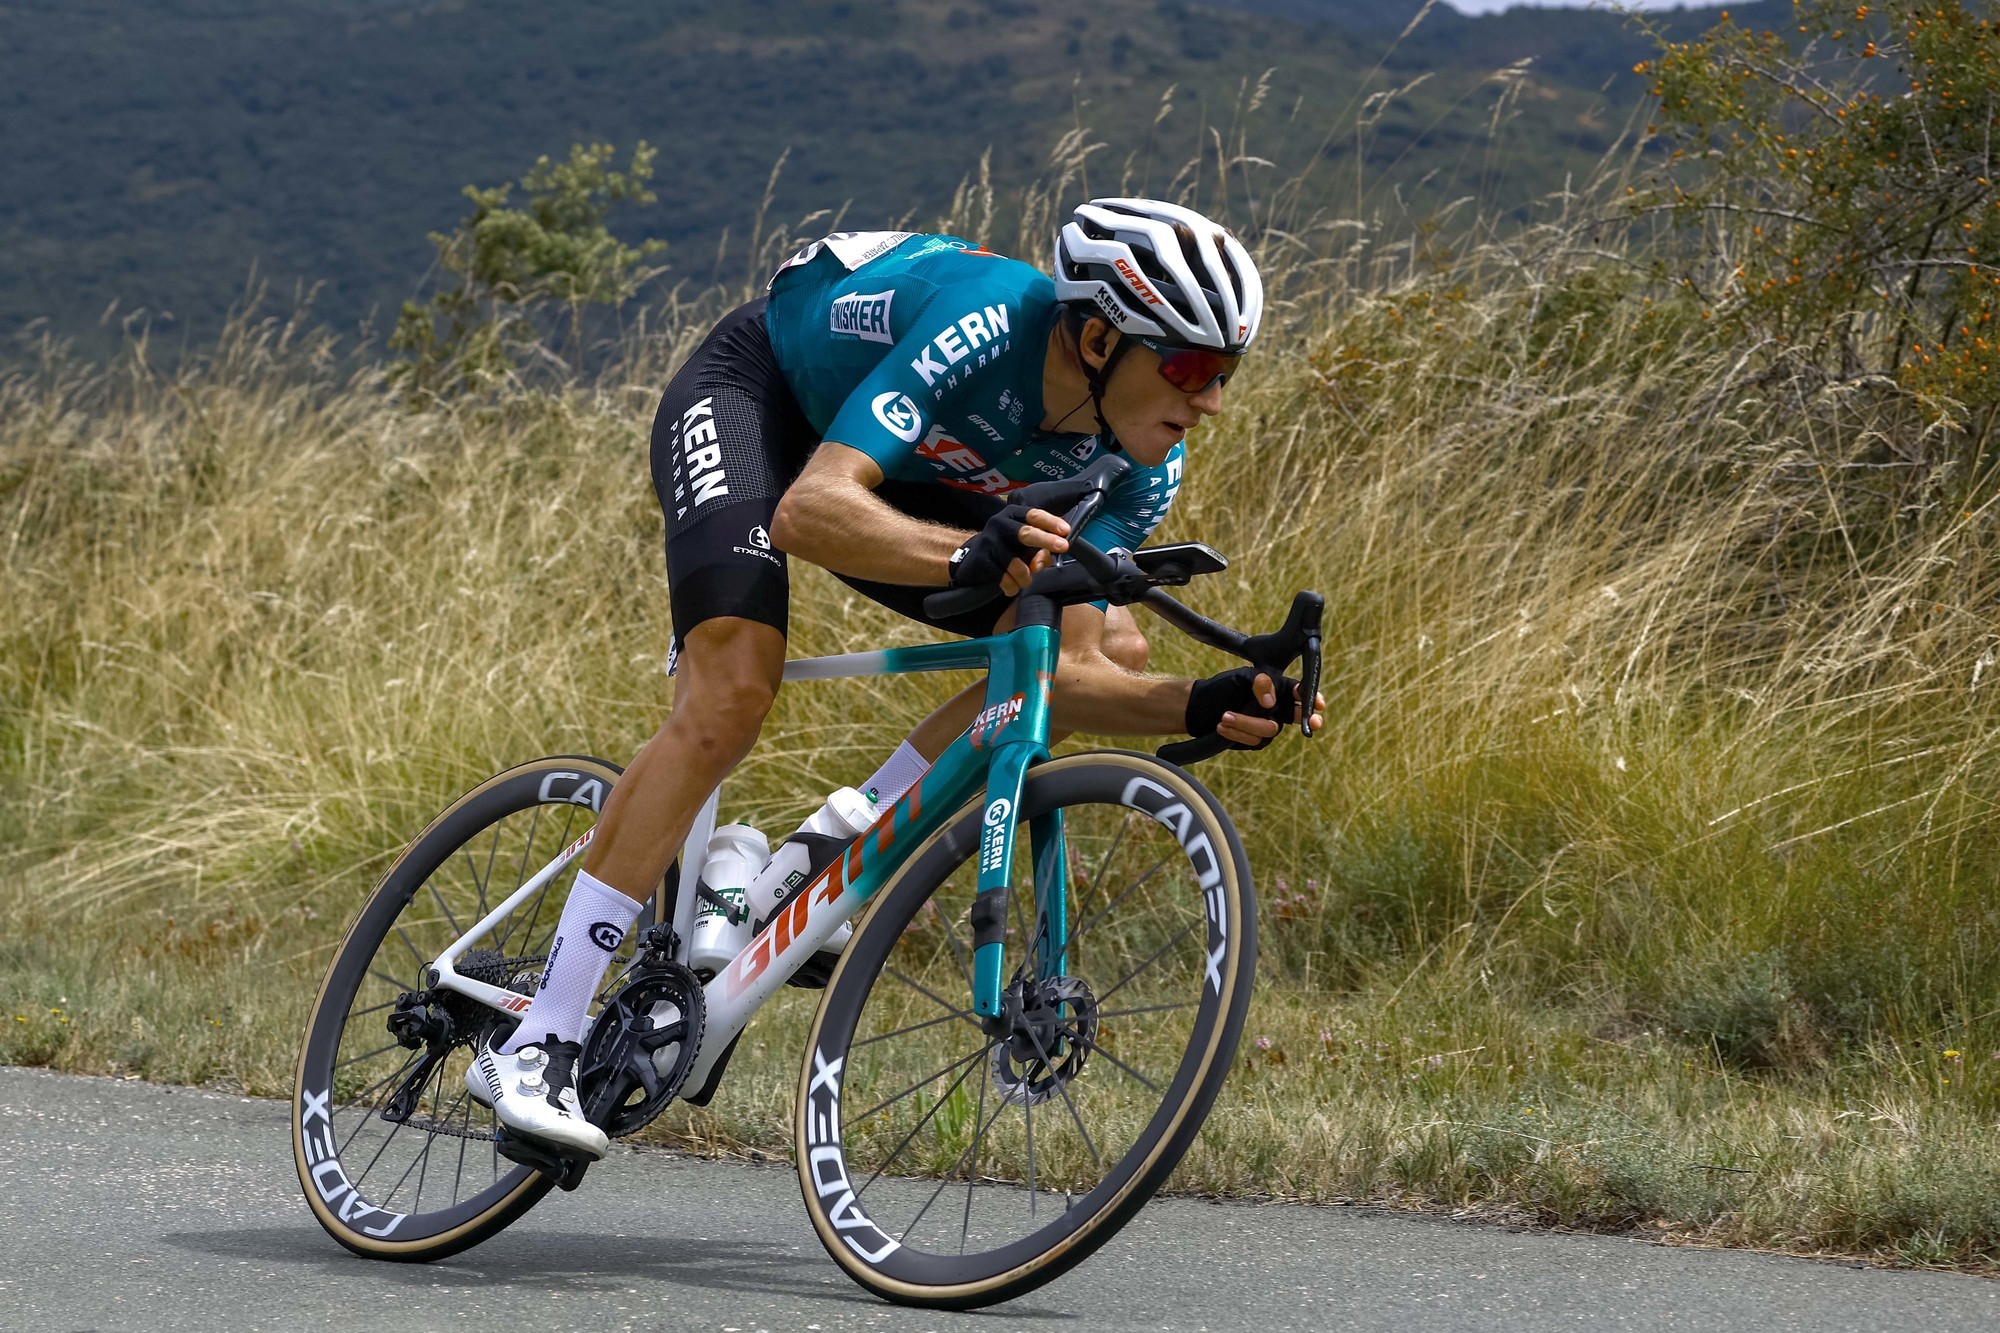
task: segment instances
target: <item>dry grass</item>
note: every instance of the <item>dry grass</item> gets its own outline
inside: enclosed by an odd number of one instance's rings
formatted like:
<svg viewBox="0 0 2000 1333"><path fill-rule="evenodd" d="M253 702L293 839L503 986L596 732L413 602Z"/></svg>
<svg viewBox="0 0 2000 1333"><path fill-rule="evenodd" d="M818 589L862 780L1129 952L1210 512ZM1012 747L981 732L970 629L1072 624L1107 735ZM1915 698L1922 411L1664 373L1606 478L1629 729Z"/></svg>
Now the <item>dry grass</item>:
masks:
<svg viewBox="0 0 2000 1333"><path fill-rule="evenodd" d="M1284 301L1280 324L1223 418L1199 435L1168 537L1206 539L1236 561L1189 599L1245 625L1274 624L1296 586L1329 593L1328 732L1204 772L1238 816L1265 891L1265 969L1241 1071L1179 1177L1183 1189L1513 1208L1547 1220L1981 1268L1999 1258L2000 914L1994 882L1996 517L1985 434L1881 384L1814 385L1774 350L1727 345L1634 275L1643 242L1587 223L1576 201L1538 228L1388 246L1368 227L1302 225L1265 243ZM522 757L573 750L623 760L658 722L668 622L645 438L666 371L731 294L713 293L668 312L600 378L408 414L381 391L378 370L307 327L245 317L212 353L163 376L134 353L109 368L46 355L0 383L0 1059L284 1092L303 1010L332 941L397 847L454 793ZM775 828L872 764L950 683L922 679L791 691L733 792L732 813ZM783 1149L804 996L790 995L748 1040L714 1109L671 1112L656 1131L696 1146ZM795 652L819 654L922 637L811 571L794 602ZM1206 659L1160 630L1155 667L1194 673ZM1015 209L1039 229L1064 181ZM961 199L968 231L990 206L975 189Z"/></svg>

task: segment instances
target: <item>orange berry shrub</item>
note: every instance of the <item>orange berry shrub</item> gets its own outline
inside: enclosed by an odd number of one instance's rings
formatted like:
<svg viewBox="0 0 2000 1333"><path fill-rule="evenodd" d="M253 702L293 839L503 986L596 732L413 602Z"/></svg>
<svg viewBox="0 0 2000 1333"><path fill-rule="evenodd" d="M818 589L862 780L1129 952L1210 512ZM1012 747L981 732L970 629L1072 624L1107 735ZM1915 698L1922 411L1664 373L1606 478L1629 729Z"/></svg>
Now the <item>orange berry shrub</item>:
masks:
<svg viewBox="0 0 2000 1333"><path fill-rule="evenodd" d="M1750 32L1728 16L1694 42L1663 43L1660 59L1642 64L1660 101L1655 132L1668 140L1669 154L1637 206L1673 215L1685 239L1671 276L1719 327L1839 382L1886 377L1923 397L1935 414L1961 423L1977 414L1987 430L2000 397L2000 189L1996 189L1995 118L2000 106L2000 26L1956 0L1898 0L1862 6L1798 0L1796 33Z"/></svg>

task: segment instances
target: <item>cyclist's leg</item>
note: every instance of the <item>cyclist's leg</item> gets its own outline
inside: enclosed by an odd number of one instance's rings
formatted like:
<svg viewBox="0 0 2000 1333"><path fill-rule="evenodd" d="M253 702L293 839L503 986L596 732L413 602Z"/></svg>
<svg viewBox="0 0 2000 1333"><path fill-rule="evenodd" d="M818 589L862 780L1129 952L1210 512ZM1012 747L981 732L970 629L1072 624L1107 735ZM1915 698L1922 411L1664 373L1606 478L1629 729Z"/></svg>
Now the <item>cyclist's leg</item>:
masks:
<svg viewBox="0 0 2000 1333"><path fill-rule="evenodd" d="M778 500L817 441L771 352L759 299L727 315L676 375L663 397L652 435L652 474L665 522L676 684L673 711L624 772L605 807L583 869L639 901L648 897L675 856L708 794L755 743L782 677L790 589L786 558L770 546L768 528Z"/></svg>
<svg viewBox="0 0 2000 1333"><path fill-rule="evenodd" d="M586 856L584 870L632 895L647 893L671 864L708 794L754 745L781 679L785 654L785 636L772 626L736 615L705 620L690 629L676 659L674 707L654 736L638 751L606 802L597 827L599 832Z"/></svg>
<svg viewBox="0 0 2000 1333"><path fill-rule="evenodd" d="M771 354L760 300L727 315L673 378L661 400L650 445L655 492L664 512L670 594L678 644L676 709L616 784L601 814L595 838L566 902L534 1000L516 1030L487 1061L537 1047L512 1081L506 1068L482 1075L498 1116L510 1127L592 1149L587 1134L514 1093L514 1081L526 1088L568 1083L586 1014L615 948L670 862L715 783L752 747L781 677L788 596L784 556L770 549L767 528L777 500L811 446L811 432Z"/></svg>

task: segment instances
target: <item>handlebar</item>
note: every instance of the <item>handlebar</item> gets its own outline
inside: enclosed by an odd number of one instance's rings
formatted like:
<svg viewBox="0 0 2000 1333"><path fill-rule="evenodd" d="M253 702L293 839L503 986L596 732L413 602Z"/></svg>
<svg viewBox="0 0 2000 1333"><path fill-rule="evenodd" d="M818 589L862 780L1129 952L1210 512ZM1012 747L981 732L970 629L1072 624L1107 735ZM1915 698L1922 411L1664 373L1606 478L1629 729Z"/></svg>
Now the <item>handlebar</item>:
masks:
<svg viewBox="0 0 2000 1333"><path fill-rule="evenodd" d="M1024 503L1028 508L1046 508L1082 491L1062 515L1073 537L1103 506L1113 486L1134 466L1123 454L1110 454L1069 480L1034 483L1007 493L1008 501ZM923 607L929 615L941 619L964 614L1000 599L1004 595L997 585L950 588L927 596Z"/></svg>
<svg viewBox="0 0 2000 1333"><path fill-rule="evenodd" d="M1170 623L1202 642L1239 656L1259 671L1279 679L1295 660L1300 662L1301 735L1312 737L1312 703L1318 693L1322 662L1322 625L1324 601L1323 595L1305 590L1296 594L1285 623L1279 630L1265 635L1247 636L1200 616L1155 587L1142 600ZM1216 733L1159 746L1157 756L1184 767L1236 747Z"/></svg>
<svg viewBox="0 0 2000 1333"><path fill-rule="evenodd" d="M1200 544L1147 548L1135 554L1119 548L1102 551L1076 534L1102 507L1113 486L1133 465L1122 455L1111 455L1069 481L1038 483L1015 490L1009 497L1033 508L1061 502L1082 486L1082 494L1063 515L1071 530L1066 558L1036 574L1022 595L1044 597L1060 605L1103 599L1119 605L1141 602L1193 639L1235 656L1275 679L1284 675L1294 662L1300 663L1301 734L1312 737L1311 704L1317 696L1321 673L1323 595L1308 591L1297 592L1283 626L1269 634L1247 635L1197 613L1171 597L1162 585L1185 585L1196 575L1226 568L1226 560ZM941 619L975 610L1004 596L997 585L945 589L925 597L925 612ZM1164 744L1155 752L1166 761L1185 766L1237 747L1217 734Z"/></svg>

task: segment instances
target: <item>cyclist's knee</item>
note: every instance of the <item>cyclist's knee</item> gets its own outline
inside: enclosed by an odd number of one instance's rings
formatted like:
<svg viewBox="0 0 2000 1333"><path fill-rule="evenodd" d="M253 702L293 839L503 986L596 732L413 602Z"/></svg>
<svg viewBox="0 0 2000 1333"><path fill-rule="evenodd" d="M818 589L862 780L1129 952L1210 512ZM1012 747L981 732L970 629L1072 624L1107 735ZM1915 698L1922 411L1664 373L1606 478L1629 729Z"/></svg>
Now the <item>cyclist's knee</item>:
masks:
<svg viewBox="0 0 2000 1333"><path fill-rule="evenodd" d="M755 741L774 701L784 661L784 639L775 629L758 623L732 619L702 622L689 636L678 659L674 714L670 723L686 741L729 760L741 757Z"/></svg>
<svg viewBox="0 0 2000 1333"><path fill-rule="evenodd" d="M703 688L684 690L677 695L675 712L695 733L718 742L741 741L745 746L754 741L774 701L775 693L765 682L746 679L713 681Z"/></svg>
<svg viewBox="0 0 2000 1333"><path fill-rule="evenodd" d="M1100 649L1104 657L1119 666L1133 672L1144 672L1149 659L1150 644L1129 611L1119 607L1113 609L1107 616Z"/></svg>

